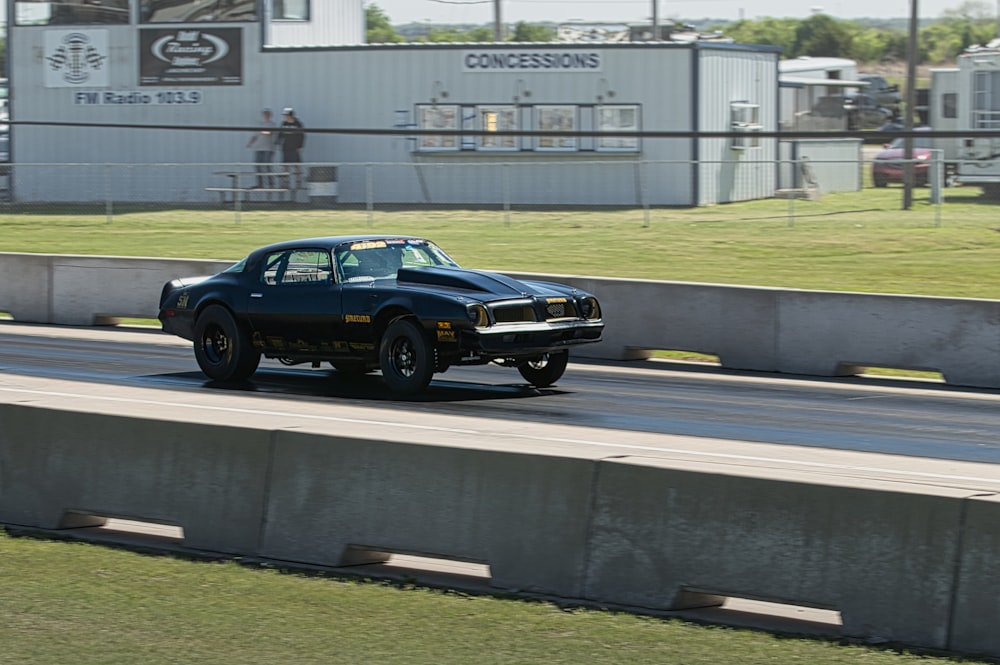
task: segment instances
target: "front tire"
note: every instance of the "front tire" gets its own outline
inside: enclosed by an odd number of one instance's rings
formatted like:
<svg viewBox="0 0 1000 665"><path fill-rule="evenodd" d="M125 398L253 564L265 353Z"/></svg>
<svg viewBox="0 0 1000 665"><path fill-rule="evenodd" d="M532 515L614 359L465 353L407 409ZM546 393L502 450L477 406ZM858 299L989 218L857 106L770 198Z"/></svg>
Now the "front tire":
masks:
<svg viewBox="0 0 1000 665"><path fill-rule="evenodd" d="M211 305L200 314L195 324L194 348L195 356L201 370L211 379L219 381L238 381L248 379L256 370L260 361L260 353L254 349L248 334L241 327L226 308L218 305Z"/></svg>
<svg viewBox="0 0 1000 665"><path fill-rule="evenodd" d="M523 378L536 387L542 388L550 386L560 379L564 373L568 363L569 351L561 351L544 354L540 359L527 362L517 368Z"/></svg>
<svg viewBox="0 0 1000 665"><path fill-rule="evenodd" d="M390 324L381 339L379 350L379 361L384 381L392 392L399 395L412 395L423 391L429 383L434 372L433 352L419 326L409 319L399 319Z"/></svg>

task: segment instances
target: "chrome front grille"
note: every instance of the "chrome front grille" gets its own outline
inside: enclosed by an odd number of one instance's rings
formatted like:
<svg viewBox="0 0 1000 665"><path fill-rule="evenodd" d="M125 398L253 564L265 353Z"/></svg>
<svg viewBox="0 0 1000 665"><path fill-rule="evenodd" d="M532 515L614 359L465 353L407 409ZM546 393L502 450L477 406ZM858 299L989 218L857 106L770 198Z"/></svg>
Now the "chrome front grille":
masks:
<svg viewBox="0 0 1000 665"><path fill-rule="evenodd" d="M564 301L557 301L547 302L545 308L546 316L546 320L554 319L571 318L577 317L575 305L572 301L566 300Z"/></svg>

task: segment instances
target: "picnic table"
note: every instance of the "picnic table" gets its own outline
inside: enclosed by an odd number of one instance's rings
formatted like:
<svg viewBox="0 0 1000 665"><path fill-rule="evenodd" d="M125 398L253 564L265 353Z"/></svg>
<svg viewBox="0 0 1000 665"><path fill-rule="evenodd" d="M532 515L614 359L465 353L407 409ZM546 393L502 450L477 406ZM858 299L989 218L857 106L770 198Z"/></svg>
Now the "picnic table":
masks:
<svg viewBox="0 0 1000 665"><path fill-rule="evenodd" d="M229 180L229 186L206 186L205 191L218 192L220 196L220 202L224 207L228 202L236 206L241 202L250 201L253 193L264 194L269 201L275 196L280 200L290 200L290 196L293 190L285 186L281 186L283 182L287 182L290 173L282 171L259 172L255 171L216 171L213 175L226 176ZM261 187L256 184L261 181L270 182L271 186Z"/></svg>

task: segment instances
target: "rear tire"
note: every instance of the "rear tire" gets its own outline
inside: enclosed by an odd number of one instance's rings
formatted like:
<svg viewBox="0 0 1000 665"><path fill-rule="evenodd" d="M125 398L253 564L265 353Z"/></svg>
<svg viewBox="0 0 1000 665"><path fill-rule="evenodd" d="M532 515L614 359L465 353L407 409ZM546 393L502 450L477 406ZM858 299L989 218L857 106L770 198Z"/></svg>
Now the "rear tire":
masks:
<svg viewBox="0 0 1000 665"><path fill-rule="evenodd" d="M432 350L418 325L409 319L398 319L389 325L381 339L379 350L379 360L384 381L392 392L398 395L414 395L424 390L429 383L434 372L434 362Z"/></svg>
<svg viewBox="0 0 1000 665"><path fill-rule="evenodd" d="M888 183L884 176L873 175L873 183L876 188L882 188L886 187Z"/></svg>
<svg viewBox="0 0 1000 665"><path fill-rule="evenodd" d="M219 305L211 305L200 314L195 324L194 351L197 362L203 373L211 379L219 381L238 381L248 379L256 370L260 361L260 353L253 348L249 335L235 320L229 310Z"/></svg>
<svg viewBox="0 0 1000 665"><path fill-rule="evenodd" d="M517 368L523 378L536 387L542 388L552 385L562 377L568 364L569 351L559 351L546 354L536 361L530 361Z"/></svg>

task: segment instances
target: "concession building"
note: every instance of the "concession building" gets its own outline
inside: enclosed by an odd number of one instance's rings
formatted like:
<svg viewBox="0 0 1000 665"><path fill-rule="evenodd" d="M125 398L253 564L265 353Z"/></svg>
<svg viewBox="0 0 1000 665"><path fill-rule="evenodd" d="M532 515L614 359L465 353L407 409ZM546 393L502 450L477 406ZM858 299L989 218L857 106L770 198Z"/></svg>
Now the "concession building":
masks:
<svg viewBox="0 0 1000 665"><path fill-rule="evenodd" d="M272 109L278 123L284 107L293 107L308 131L303 157L310 174L335 165L338 202L352 204L691 206L772 197L778 186L777 141L758 134L778 129L778 48L713 42L366 44L362 0L104 0L96 6L91 0L8 0L12 158L11 190L14 201L217 201L224 171L253 170L253 152L247 145L265 108ZM735 136L692 138L676 132L736 132Z"/></svg>

